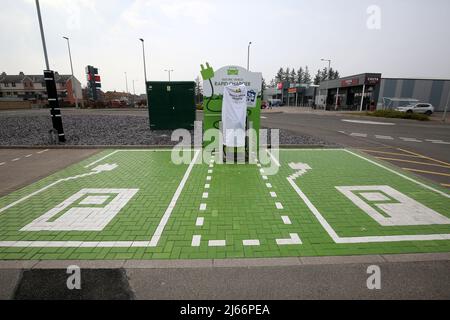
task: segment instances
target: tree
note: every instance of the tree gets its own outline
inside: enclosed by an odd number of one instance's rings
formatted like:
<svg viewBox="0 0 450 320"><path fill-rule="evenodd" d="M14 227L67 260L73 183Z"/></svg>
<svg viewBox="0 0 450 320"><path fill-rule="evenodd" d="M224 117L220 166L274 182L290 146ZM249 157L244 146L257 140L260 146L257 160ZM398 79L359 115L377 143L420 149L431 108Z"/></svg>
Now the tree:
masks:
<svg viewBox="0 0 450 320"><path fill-rule="evenodd" d="M291 83L295 83L297 79L297 74L294 68L293 68L290 73L289 76L288 82L289 81Z"/></svg>
<svg viewBox="0 0 450 320"><path fill-rule="evenodd" d="M275 77L275 81L279 83L283 81L284 73L284 69L281 67L277 73Z"/></svg>
<svg viewBox="0 0 450 320"><path fill-rule="evenodd" d="M337 70L334 72L334 76L333 79L339 79L340 77L340 75L338 71Z"/></svg>
<svg viewBox="0 0 450 320"><path fill-rule="evenodd" d="M285 70L283 77L283 81L289 81L290 72L290 68L288 66Z"/></svg>
<svg viewBox="0 0 450 320"><path fill-rule="evenodd" d="M322 80L322 71L320 70L318 70L314 79L314 83L315 85L319 85Z"/></svg>
<svg viewBox="0 0 450 320"><path fill-rule="evenodd" d="M303 77L303 83L310 85L312 81L308 66L306 66L305 69Z"/></svg>
<svg viewBox="0 0 450 320"><path fill-rule="evenodd" d="M297 83L300 84L304 83L304 74L305 74L302 67L300 67L297 72Z"/></svg>
<svg viewBox="0 0 450 320"><path fill-rule="evenodd" d="M199 75L197 76L195 80L196 85L195 86L195 94L197 103L200 103L202 101L203 95L203 90Z"/></svg>
<svg viewBox="0 0 450 320"><path fill-rule="evenodd" d="M264 91L265 91L267 87L266 82L264 78L262 78L262 93L264 93Z"/></svg>

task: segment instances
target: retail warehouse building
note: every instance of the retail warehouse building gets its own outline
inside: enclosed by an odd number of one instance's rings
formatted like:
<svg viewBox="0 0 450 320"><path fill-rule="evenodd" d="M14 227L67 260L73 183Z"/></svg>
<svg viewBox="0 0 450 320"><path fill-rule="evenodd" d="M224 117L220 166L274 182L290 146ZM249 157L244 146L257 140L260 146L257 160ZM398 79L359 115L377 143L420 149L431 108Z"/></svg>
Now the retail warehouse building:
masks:
<svg viewBox="0 0 450 320"><path fill-rule="evenodd" d="M431 103L435 108L435 111L443 111L448 101L450 90L450 80L436 79L413 79L391 78L382 78L382 75L378 73L366 73L329 81L325 81L320 84L319 91L315 101L317 105L322 106L327 105L329 109L348 110L360 110L365 111L371 108L384 109L392 108L413 102Z"/></svg>

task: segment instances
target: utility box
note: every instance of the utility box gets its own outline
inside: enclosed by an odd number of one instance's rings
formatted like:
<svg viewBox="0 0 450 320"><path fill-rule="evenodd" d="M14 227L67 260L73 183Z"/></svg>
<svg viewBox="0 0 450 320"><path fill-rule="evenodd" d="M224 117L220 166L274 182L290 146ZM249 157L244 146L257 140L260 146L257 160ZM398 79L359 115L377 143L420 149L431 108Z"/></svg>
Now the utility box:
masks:
<svg viewBox="0 0 450 320"><path fill-rule="evenodd" d="M195 95L195 82L147 82L147 90L149 106L150 130L172 130L181 128L190 130L194 128L194 124L196 116Z"/></svg>

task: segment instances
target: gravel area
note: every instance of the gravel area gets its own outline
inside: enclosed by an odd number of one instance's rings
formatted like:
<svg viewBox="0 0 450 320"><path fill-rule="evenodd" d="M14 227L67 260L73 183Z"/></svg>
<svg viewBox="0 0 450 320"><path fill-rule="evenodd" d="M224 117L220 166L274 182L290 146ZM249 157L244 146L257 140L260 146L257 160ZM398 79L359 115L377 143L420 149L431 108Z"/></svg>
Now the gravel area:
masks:
<svg viewBox="0 0 450 320"><path fill-rule="evenodd" d="M102 111L93 112L70 110L63 112L63 123L67 141L65 145L81 146L86 145L161 145L174 145L178 143L171 141L171 131L150 131L147 111L116 112L106 111L102 115ZM52 126L48 110L31 111L33 112L0 112L0 146L42 146L55 144L49 132ZM280 144L313 145L329 145L325 141L309 136L299 136L280 129Z"/></svg>

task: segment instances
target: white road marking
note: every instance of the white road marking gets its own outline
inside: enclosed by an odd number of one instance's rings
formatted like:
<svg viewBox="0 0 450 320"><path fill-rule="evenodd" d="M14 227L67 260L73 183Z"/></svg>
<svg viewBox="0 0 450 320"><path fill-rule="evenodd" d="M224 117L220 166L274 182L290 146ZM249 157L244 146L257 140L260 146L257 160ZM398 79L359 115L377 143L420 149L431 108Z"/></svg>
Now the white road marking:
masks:
<svg viewBox="0 0 450 320"><path fill-rule="evenodd" d="M194 235L192 241L191 246L194 247L199 247L200 245L201 239L201 235Z"/></svg>
<svg viewBox="0 0 450 320"><path fill-rule="evenodd" d="M213 170L208 170L208 174L212 174L213 172Z"/></svg>
<svg viewBox="0 0 450 320"><path fill-rule="evenodd" d="M271 187L272 189L272 184L270 183L266 183L266 187L270 189Z"/></svg>
<svg viewBox="0 0 450 320"><path fill-rule="evenodd" d="M277 194L274 192L270 192L271 197L273 198L277 198Z"/></svg>
<svg viewBox="0 0 450 320"><path fill-rule="evenodd" d="M287 216L281 216L282 219L284 224L289 225L293 224L292 223L289 217Z"/></svg>
<svg viewBox="0 0 450 320"><path fill-rule="evenodd" d="M358 133L351 133L350 136L361 137L365 137L366 139L367 135L368 134Z"/></svg>
<svg viewBox="0 0 450 320"><path fill-rule="evenodd" d="M422 141L415 138L412 138L400 137L400 139L406 142L416 142L421 143Z"/></svg>
<svg viewBox="0 0 450 320"><path fill-rule="evenodd" d="M22 158L16 158L12 160L11 161L11 162L15 162L21 159Z"/></svg>
<svg viewBox="0 0 450 320"><path fill-rule="evenodd" d="M201 211L205 211L207 207L207 204L203 203L201 204L200 205L199 211L200 210Z"/></svg>
<svg viewBox="0 0 450 320"><path fill-rule="evenodd" d="M198 217L196 221L196 225L197 227L205 225L204 224L204 217Z"/></svg>
<svg viewBox="0 0 450 320"><path fill-rule="evenodd" d="M265 173L264 169L260 169L260 173L263 174Z"/></svg>
<svg viewBox="0 0 450 320"><path fill-rule="evenodd" d="M272 159L277 166L280 167L281 167L280 163L276 157L268 150L270 149L266 149L266 151Z"/></svg>
<svg viewBox="0 0 450 320"><path fill-rule="evenodd" d="M354 123L364 124L379 125L386 125L390 126L395 125L395 123L381 122L368 121L360 120L350 120L344 119L341 121L345 122Z"/></svg>
<svg viewBox="0 0 450 320"><path fill-rule="evenodd" d="M212 177L211 176L207 176L206 180L209 181L213 180L212 179Z"/></svg>
<svg viewBox="0 0 450 320"><path fill-rule="evenodd" d="M390 136L379 135L375 135L376 140L377 139L388 140L393 140L395 139Z"/></svg>
<svg viewBox="0 0 450 320"><path fill-rule="evenodd" d="M296 184L294 180L287 178L287 179L293 188L329 235L335 243L360 243L383 242L417 241L438 240L450 240L450 234L439 234L417 235L382 236L360 237L340 237L334 230L314 205ZM442 195L450 199L450 195L426 185L411 178L399 173L380 164L346 149L345 151L355 156L371 163L403 178Z"/></svg>
<svg viewBox="0 0 450 320"><path fill-rule="evenodd" d="M302 242L298 234L294 233L293 233L291 234L290 235L290 239L277 239L276 241L278 245L301 245L302 243Z"/></svg>
<svg viewBox="0 0 450 320"><path fill-rule="evenodd" d="M262 176L263 180L268 180L268 177L266 176Z"/></svg>
<svg viewBox="0 0 450 320"><path fill-rule="evenodd" d="M0 165L1 166L5 165L5 162L1 162Z"/></svg>
<svg viewBox="0 0 450 320"><path fill-rule="evenodd" d="M263 116L261 116L261 119L267 119L267 117Z"/></svg>
<svg viewBox="0 0 450 320"><path fill-rule="evenodd" d="M211 240L208 242L208 246L213 247L217 247L226 246L226 240Z"/></svg>
<svg viewBox="0 0 450 320"><path fill-rule="evenodd" d="M203 199L207 199L209 196L208 192L204 192L202 196Z"/></svg>
<svg viewBox="0 0 450 320"><path fill-rule="evenodd" d="M28 158L32 156L34 154L28 154L30 155L26 155L25 158Z"/></svg>
<svg viewBox="0 0 450 320"><path fill-rule="evenodd" d="M275 204L277 209L282 210L284 207L283 206L280 202L276 202Z"/></svg>
<svg viewBox="0 0 450 320"><path fill-rule="evenodd" d="M207 189L211 188L210 187L210 184L205 184L204 188Z"/></svg>
<svg viewBox="0 0 450 320"><path fill-rule="evenodd" d="M162 234L167 223L177 203L178 199L181 194L193 168L199 156L201 151L197 150L189 166L172 199L161 220L150 242L150 247L156 247Z"/></svg>
<svg viewBox="0 0 450 320"><path fill-rule="evenodd" d="M98 163L115 154L121 150L116 150L99 159L85 166L85 168L88 168ZM146 150L141 150L144 151Z"/></svg>
<svg viewBox="0 0 450 320"><path fill-rule="evenodd" d="M214 166L215 165L211 164L210 163L209 168L214 168Z"/></svg>
<svg viewBox="0 0 450 320"><path fill-rule="evenodd" d="M442 140L427 140L425 141L432 142L434 144L443 144L447 145L450 144L450 142L446 142Z"/></svg>
<svg viewBox="0 0 450 320"><path fill-rule="evenodd" d="M246 246L260 246L260 241L258 240L243 240L243 245Z"/></svg>
<svg viewBox="0 0 450 320"><path fill-rule="evenodd" d="M29 194L10 204L0 209L0 213L36 195L62 182L74 180L85 177L98 174L104 171L110 171L116 168L118 166L116 165L112 165L112 166L108 168L100 166L95 168L90 172L83 174L66 178L63 178L56 181L34 192Z"/></svg>

